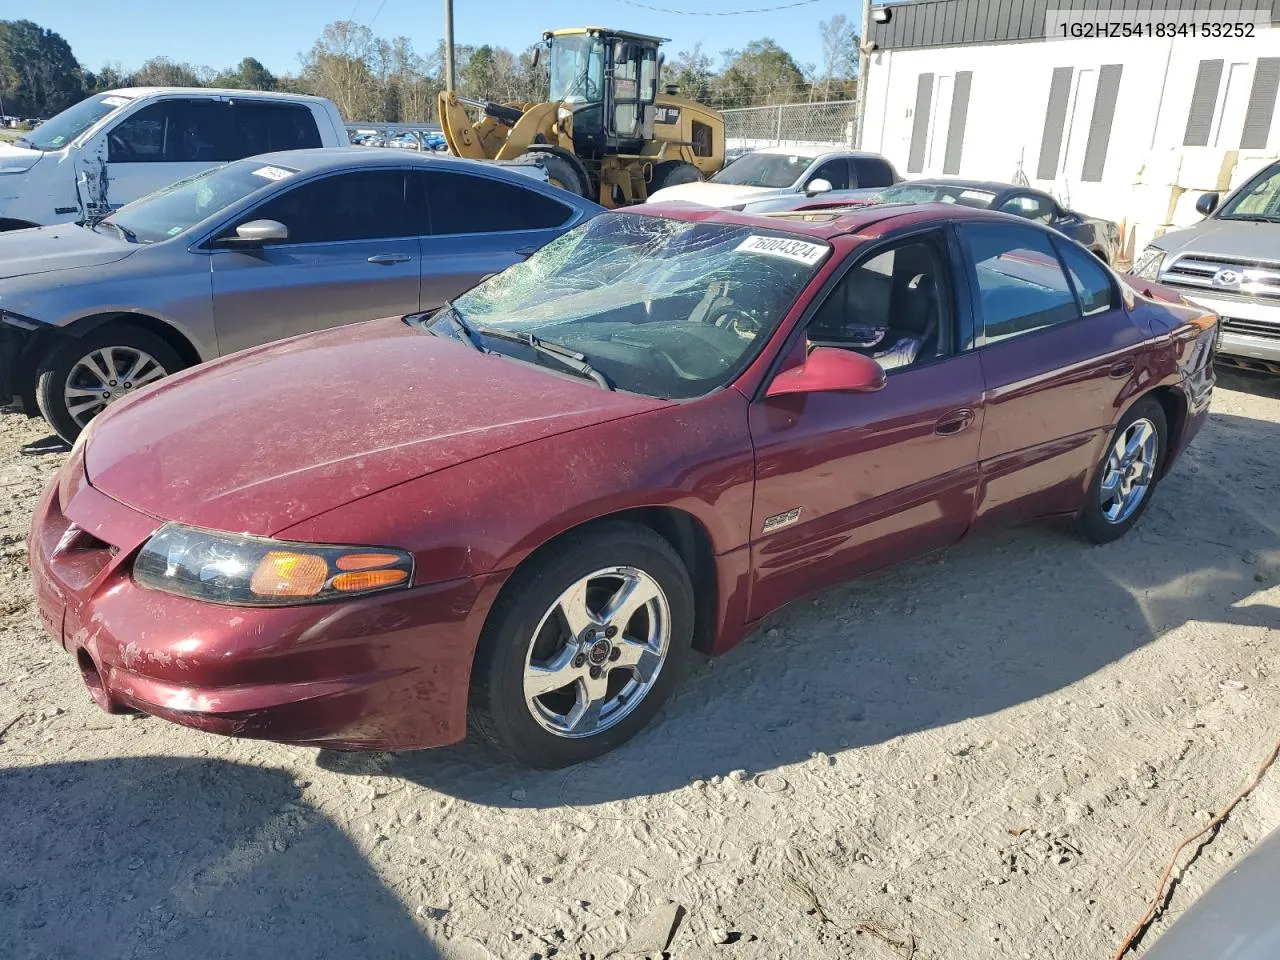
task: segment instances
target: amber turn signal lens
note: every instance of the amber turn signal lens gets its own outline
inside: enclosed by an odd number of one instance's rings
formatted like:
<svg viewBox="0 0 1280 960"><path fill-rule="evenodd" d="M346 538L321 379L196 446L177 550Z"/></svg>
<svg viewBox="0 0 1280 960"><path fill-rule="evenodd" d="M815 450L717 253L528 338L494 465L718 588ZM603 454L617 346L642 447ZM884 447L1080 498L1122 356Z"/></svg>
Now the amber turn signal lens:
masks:
<svg viewBox="0 0 1280 960"><path fill-rule="evenodd" d="M328 567L326 561L320 556L281 551L268 551L259 563L251 579L250 588L253 593L265 597L308 597L318 595L323 588L328 577Z"/></svg>
<svg viewBox="0 0 1280 960"><path fill-rule="evenodd" d="M349 592L372 590L397 584L404 582L408 576L407 571L395 569L372 570L339 574L333 580L331 585L334 590Z"/></svg>
<svg viewBox="0 0 1280 960"><path fill-rule="evenodd" d="M389 566L401 561L401 556L396 554L377 552L347 554L339 557L335 561L336 568L343 571L363 570L372 568Z"/></svg>

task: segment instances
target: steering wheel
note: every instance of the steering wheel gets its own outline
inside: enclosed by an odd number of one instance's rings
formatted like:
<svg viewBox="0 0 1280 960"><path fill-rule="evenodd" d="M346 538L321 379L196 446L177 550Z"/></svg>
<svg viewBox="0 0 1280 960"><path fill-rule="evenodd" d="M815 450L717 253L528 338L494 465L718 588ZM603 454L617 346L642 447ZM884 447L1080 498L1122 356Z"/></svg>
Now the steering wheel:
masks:
<svg viewBox="0 0 1280 960"><path fill-rule="evenodd" d="M740 309L730 308L716 318L713 325L718 328L727 330L744 339L753 339L762 331L762 325L756 318Z"/></svg>
<svg viewBox="0 0 1280 960"><path fill-rule="evenodd" d="M136 158L136 152L130 144L117 134L113 133L108 135L108 142L109 146L108 157L112 154L118 154L121 161L128 162Z"/></svg>

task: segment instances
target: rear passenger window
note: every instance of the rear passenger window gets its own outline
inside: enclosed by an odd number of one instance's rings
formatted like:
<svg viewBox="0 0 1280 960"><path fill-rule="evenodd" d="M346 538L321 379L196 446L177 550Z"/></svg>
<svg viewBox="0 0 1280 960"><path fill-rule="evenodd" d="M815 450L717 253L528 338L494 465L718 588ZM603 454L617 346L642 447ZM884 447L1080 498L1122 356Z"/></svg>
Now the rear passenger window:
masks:
<svg viewBox="0 0 1280 960"><path fill-rule="evenodd" d="M233 101L230 105L231 129L228 153L236 154L222 158L228 160L237 159L262 153L321 147L322 142L314 116L308 107L294 104L278 104L259 101Z"/></svg>
<svg viewBox="0 0 1280 960"><path fill-rule="evenodd" d="M570 218L572 211L570 207L534 190L503 180L455 172L431 171L419 175L425 180L432 235L441 235L502 232L558 228Z"/></svg>
<svg viewBox="0 0 1280 960"><path fill-rule="evenodd" d="M857 188L885 187L893 185L896 181L895 173L887 162L876 158L858 157L852 159Z"/></svg>
<svg viewBox="0 0 1280 960"><path fill-rule="evenodd" d="M1080 311L1071 287L1047 235L1037 230L1010 226L970 225L961 228L974 271L985 340L990 343L1034 332L1079 318Z"/></svg>
<svg viewBox="0 0 1280 960"><path fill-rule="evenodd" d="M259 219L277 220L289 229L288 243L315 243L404 237L415 235L406 215L403 171L363 171L336 174L304 184L268 201L240 219L241 223Z"/></svg>
<svg viewBox="0 0 1280 960"><path fill-rule="evenodd" d="M1067 266L1070 277L1080 303L1081 312L1085 317L1109 311L1114 305L1114 289L1108 272L1094 256L1074 245L1054 239L1054 242Z"/></svg>

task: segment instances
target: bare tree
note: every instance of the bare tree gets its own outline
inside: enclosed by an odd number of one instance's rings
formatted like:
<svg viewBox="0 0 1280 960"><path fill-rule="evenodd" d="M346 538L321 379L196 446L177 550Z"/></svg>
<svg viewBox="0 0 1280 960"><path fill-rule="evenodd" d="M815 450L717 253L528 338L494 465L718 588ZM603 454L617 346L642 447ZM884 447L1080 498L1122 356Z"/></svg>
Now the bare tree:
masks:
<svg viewBox="0 0 1280 960"><path fill-rule="evenodd" d="M852 80L857 71L859 37L851 28L848 18L843 14L835 14L828 20L819 22L819 30L822 46L822 58L820 75L816 78L821 85L823 100L838 99L851 96L853 87Z"/></svg>

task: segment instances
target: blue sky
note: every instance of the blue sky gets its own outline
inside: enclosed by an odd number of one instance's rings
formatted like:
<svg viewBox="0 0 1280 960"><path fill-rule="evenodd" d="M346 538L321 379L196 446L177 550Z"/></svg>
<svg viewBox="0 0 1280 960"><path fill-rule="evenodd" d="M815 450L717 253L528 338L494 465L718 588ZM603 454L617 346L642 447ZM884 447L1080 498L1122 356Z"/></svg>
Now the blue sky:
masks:
<svg viewBox="0 0 1280 960"><path fill-rule="evenodd" d="M3 0L3 19L29 19L64 36L85 68L95 70L106 62L118 62L129 70L154 55L218 68L235 64L245 55L255 56L274 72L296 72L299 53L309 48L327 22L350 18L369 25L379 36L410 36L419 52L429 52L443 32L443 0L121 0ZM773 38L803 63L819 63L821 57L817 23L841 12L856 23L862 9L858 0L817 0L789 8L749 14L736 11L779 7L794 0L595 0L594 4L573 0L455 0L455 39L460 44L492 43L518 51L535 41L546 28L596 24L653 33L672 39L665 49L669 57L699 41L719 65L719 52L767 35ZM642 9L638 4L677 10L727 13L731 15L686 15Z"/></svg>

